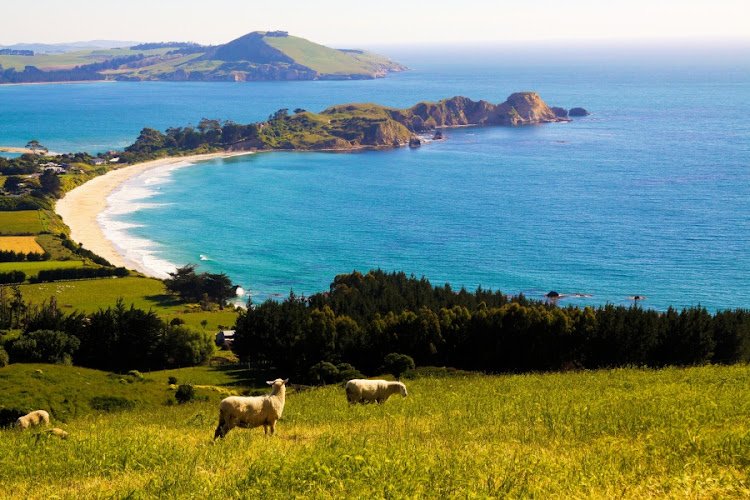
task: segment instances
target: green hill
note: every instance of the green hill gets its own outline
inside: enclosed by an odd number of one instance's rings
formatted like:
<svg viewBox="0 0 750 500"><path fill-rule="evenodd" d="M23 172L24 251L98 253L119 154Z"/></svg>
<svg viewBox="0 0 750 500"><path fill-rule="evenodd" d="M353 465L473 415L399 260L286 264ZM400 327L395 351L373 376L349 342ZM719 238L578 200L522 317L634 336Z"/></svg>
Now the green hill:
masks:
<svg viewBox="0 0 750 500"><path fill-rule="evenodd" d="M0 56L0 83L16 83L46 81L95 80L100 79L135 81L148 80L197 81L238 81L367 79L383 77L389 72L408 69L384 56L361 50L333 49L281 31L259 32L248 34L219 46L202 46L186 43L145 44L125 49L83 51L61 54L46 54L30 56Z"/></svg>

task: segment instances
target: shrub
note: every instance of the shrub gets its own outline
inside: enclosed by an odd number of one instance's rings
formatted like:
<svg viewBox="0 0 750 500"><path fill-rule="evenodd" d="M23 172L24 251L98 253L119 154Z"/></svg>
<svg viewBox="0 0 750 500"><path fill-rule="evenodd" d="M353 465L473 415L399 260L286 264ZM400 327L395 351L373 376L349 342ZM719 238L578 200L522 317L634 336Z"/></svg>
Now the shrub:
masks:
<svg viewBox="0 0 750 500"><path fill-rule="evenodd" d="M179 366L192 366L206 364L216 352L216 348L213 335L204 331L195 330L187 326L181 325L169 327L164 338L164 343L165 361L170 362Z"/></svg>
<svg viewBox="0 0 750 500"><path fill-rule="evenodd" d="M171 376L169 377L168 378L168 384L171 385L176 385L178 381L177 377Z"/></svg>
<svg viewBox="0 0 750 500"><path fill-rule="evenodd" d="M131 370L127 372L127 375L139 380L144 380L144 376L143 375L140 371L136 370Z"/></svg>
<svg viewBox="0 0 750 500"><path fill-rule="evenodd" d="M398 379L402 373L415 368L415 364L413 358L405 354L391 353L384 357L384 369L385 371L394 375Z"/></svg>
<svg viewBox="0 0 750 500"><path fill-rule="evenodd" d="M310 381L319 384L333 383L339 380L339 371L336 366L329 362L321 361L310 368L309 375Z"/></svg>
<svg viewBox="0 0 750 500"><path fill-rule="evenodd" d="M0 368L8 365L10 361L9 360L9 355L5 350L0 344Z"/></svg>
<svg viewBox="0 0 750 500"><path fill-rule="evenodd" d="M108 412L112 412L122 410L131 410L135 408L135 402L132 401L125 398L113 396L98 396L91 398L90 405L93 409Z"/></svg>
<svg viewBox="0 0 750 500"><path fill-rule="evenodd" d="M183 319L176 317L172 319L169 324L172 326L184 325L185 323L185 321Z"/></svg>
<svg viewBox="0 0 750 500"><path fill-rule="evenodd" d="M193 386L189 384L181 384L178 388L175 394L175 398L179 404L183 404L192 401L196 399L196 395L195 390Z"/></svg>
<svg viewBox="0 0 750 500"><path fill-rule="evenodd" d="M60 331L46 330L39 330L31 332L26 332L9 343L9 353L16 362L47 363L71 365L73 354L78 350L80 343L78 338Z"/></svg>
<svg viewBox="0 0 750 500"><path fill-rule="evenodd" d="M361 378L365 378L365 375L363 374L352 365L348 363L341 363L336 366L339 372L338 376L338 380L342 382L347 381L353 379Z"/></svg>

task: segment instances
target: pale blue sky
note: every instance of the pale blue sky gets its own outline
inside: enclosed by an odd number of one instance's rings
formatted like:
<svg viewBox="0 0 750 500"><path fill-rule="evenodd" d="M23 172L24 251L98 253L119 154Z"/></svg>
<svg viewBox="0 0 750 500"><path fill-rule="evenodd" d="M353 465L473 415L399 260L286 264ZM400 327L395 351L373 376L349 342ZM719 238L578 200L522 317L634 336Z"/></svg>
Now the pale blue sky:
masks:
<svg viewBox="0 0 750 500"><path fill-rule="evenodd" d="M421 1L399 0L359 1L347 0L184 0L178 1L136 0L0 0L0 45L27 42L51 43L98 39L153 41L193 41L201 43L222 43L254 30L283 29L292 34L330 45L360 46L399 43L510 40L600 39L645 38L750 38L750 0L633 0L612 2L607 0L437 0Z"/></svg>

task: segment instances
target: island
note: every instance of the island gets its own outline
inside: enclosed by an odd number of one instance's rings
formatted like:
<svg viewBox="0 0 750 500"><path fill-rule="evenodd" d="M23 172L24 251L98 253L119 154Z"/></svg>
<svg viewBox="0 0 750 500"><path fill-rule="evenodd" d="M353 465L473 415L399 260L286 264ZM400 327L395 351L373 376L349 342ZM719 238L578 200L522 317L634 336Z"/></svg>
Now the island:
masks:
<svg viewBox="0 0 750 500"><path fill-rule="evenodd" d="M285 31L256 31L215 47L185 42L149 43L107 50L87 50L58 54L41 54L30 51L14 51L0 55L0 83L26 83L109 80L116 81L231 81L350 80L381 78L392 72L404 71L409 69L385 56L363 50L330 48L289 34Z"/></svg>

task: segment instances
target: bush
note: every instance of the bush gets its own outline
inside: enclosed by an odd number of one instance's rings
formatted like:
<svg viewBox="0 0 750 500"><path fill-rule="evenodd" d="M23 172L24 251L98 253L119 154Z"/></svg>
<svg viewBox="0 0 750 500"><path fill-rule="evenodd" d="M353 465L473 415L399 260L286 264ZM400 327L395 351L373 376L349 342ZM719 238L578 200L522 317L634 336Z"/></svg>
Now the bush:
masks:
<svg viewBox="0 0 750 500"><path fill-rule="evenodd" d="M321 361L310 368L309 375L310 381L317 384L326 384L335 382L339 380L339 371L336 366L329 362Z"/></svg>
<svg viewBox="0 0 750 500"><path fill-rule="evenodd" d="M339 372L338 376L338 380L342 382L347 381L352 379L365 378L365 375L359 371L352 365L348 363L340 363L337 367Z"/></svg>
<svg viewBox="0 0 750 500"><path fill-rule="evenodd" d="M384 358L384 369L385 371L394 375L398 379L402 373L415 368L415 364L413 358L405 354L391 353Z"/></svg>
<svg viewBox="0 0 750 500"><path fill-rule="evenodd" d="M168 384L171 385L176 385L178 381L177 377L171 376L169 377L168 378Z"/></svg>
<svg viewBox="0 0 750 500"><path fill-rule="evenodd" d="M80 343L78 338L60 331L46 330L39 330L31 332L26 332L9 343L9 353L16 362L64 364L68 365L72 364L73 354L78 350Z"/></svg>
<svg viewBox="0 0 750 500"><path fill-rule="evenodd" d="M183 319L176 317L172 319L169 324L172 326L184 325L185 323L185 321Z"/></svg>
<svg viewBox="0 0 750 500"><path fill-rule="evenodd" d="M139 380L144 380L144 376L143 375L140 371L136 370L131 370L127 372L127 375Z"/></svg>
<svg viewBox="0 0 750 500"><path fill-rule="evenodd" d="M184 325L178 325L169 327L164 338L163 344L165 356L165 361L178 366L192 366L206 364L216 352L216 348L213 335L207 332L196 330Z"/></svg>
<svg viewBox="0 0 750 500"><path fill-rule="evenodd" d="M135 408L135 402L132 401L125 398L113 396L98 396L91 398L90 405L93 409L108 412L112 412L122 410L131 410Z"/></svg>
<svg viewBox="0 0 750 500"><path fill-rule="evenodd" d="M175 398L179 404L183 404L192 401L196 399L196 395L195 390L193 386L188 384L181 384L178 388L175 394Z"/></svg>
<svg viewBox="0 0 750 500"><path fill-rule="evenodd" d="M0 346L0 368L8 365L10 361L9 360L9 356L2 346Z"/></svg>

